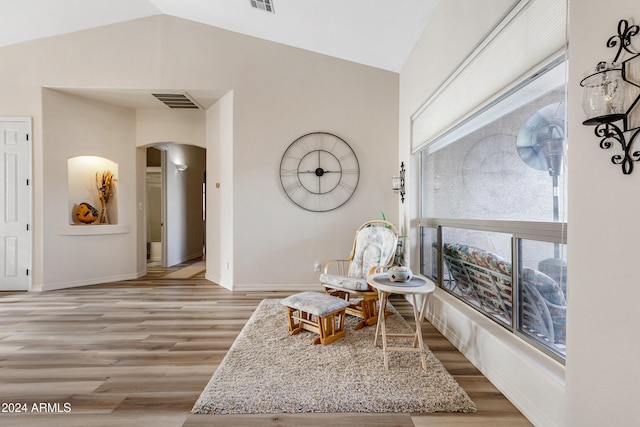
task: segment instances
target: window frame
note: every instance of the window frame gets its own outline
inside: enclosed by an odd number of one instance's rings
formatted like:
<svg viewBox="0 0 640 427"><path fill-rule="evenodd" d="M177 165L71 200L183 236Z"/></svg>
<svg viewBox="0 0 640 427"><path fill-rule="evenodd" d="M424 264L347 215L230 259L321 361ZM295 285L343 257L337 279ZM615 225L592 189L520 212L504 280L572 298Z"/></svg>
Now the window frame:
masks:
<svg viewBox="0 0 640 427"><path fill-rule="evenodd" d="M496 324L501 326L537 349L561 363L565 363L566 355L553 350L550 346L546 346L519 330L520 303L521 287L519 278L520 264L520 250L522 240L527 240L551 243L558 243L566 245L567 223L563 222L541 222L490 220L466 220L442 218L424 218L419 221L420 238L419 242L420 256L420 273L436 282L437 286L486 317ZM511 313L510 326L494 319L487 313L447 290L443 287L444 273L444 263L442 250L443 240L443 228L453 228L477 231L511 234L512 286L513 309ZM437 257L437 278L425 270L424 260L428 249L424 247L424 229L436 229Z"/></svg>
<svg viewBox="0 0 640 427"><path fill-rule="evenodd" d="M513 111L527 103L518 95L519 91L525 91L525 98L533 100L547 92L541 90L539 95L534 94L547 84L563 79L566 85L567 53L563 51L547 63L532 71L518 82L509 90L469 117L463 120L448 132L426 145L421 146L417 153L420 157L419 201L420 211L419 230L420 272L427 277L432 277L439 287L443 289L444 267L442 248L443 242L443 228L452 228L478 231L503 233L511 236L512 290L514 308L511 313L511 325L507 325L495 320L478 308L456 296L460 300L544 353L563 364L566 358L566 349L564 355L551 345L545 345L521 331L519 322L521 294L519 279L521 241L528 240L567 245L567 224L562 217L557 221L541 221L458 218L426 217L428 199L423 180L425 157L477 130L508 113L502 104L511 101L515 98ZM424 229L435 229L438 248L437 253L437 278L425 270L425 255L429 248L424 248ZM564 186L565 196L567 190L565 177ZM565 175L569 169L564 164ZM566 151L567 139L563 150ZM566 87L565 85L565 106L566 102Z"/></svg>

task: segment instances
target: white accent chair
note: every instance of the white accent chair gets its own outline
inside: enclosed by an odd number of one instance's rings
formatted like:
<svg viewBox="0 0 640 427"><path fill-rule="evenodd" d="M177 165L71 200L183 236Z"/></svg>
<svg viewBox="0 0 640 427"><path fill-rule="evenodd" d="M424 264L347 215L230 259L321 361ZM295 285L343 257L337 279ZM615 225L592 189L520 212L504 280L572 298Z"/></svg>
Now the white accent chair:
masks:
<svg viewBox="0 0 640 427"><path fill-rule="evenodd" d="M371 274L384 271L392 265L398 241L398 233L396 228L392 223L382 220L372 220L364 223L357 229L351 253L347 259L340 259L330 260L325 264L323 273L320 277L320 281L328 294L344 299L350 303L345 313L361 318L354 329L377 324L377 309L378 293L367 284L367 277Z"/></svg>

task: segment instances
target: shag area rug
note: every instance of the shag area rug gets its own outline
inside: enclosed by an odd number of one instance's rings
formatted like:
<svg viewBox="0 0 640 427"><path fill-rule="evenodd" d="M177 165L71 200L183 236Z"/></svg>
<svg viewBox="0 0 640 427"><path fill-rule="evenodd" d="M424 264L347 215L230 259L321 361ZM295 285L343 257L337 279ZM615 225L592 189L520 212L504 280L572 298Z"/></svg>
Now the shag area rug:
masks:
<svg viewBox="0 0 640 427"><path fill-rule="evenodd" d="M354 330L356 319L346 315L345 337L327 345L312 345L313 333L305 331L291 337L288 332L286 310L279 300L268 299L262 301L237 338L192 409L194 414L271 414L275 413L394 412L424 413L431 412L476 412L476 406L434 355L427 349L427 370L422 370L419 353L391 352L389 356L389 371L384 370L382 348L374 346L375 326ZM393 314L387 318L387 332L411 333L412 329L395 309L388 305Z"/></svg>

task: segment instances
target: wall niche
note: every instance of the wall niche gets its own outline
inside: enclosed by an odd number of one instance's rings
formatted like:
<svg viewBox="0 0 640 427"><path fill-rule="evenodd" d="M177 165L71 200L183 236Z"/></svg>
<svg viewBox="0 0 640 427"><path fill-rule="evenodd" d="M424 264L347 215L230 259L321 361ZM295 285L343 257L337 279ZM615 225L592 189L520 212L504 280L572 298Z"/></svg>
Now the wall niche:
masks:
<svg viewBox="0 0 640 427"><path fill-rule="evenodd" d="M76 156L68 159L67 169L68 173L68 208L70 225L97 225L118 224L118 164L106 158L94 156Z"/></svg>

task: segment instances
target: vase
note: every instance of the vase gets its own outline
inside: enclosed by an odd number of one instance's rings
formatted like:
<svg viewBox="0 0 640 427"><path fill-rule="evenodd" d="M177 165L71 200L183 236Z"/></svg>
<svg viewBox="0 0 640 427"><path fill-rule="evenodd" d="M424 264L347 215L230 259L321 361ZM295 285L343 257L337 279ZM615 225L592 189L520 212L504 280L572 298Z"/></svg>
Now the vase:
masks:
<svg viewBox="0 0 640 427"><path fill-rule="evenodd" d="M109 224L109 221L107 207L105 202L101 199L101 206L102 204L99 222L101 224Z"/></svg>

